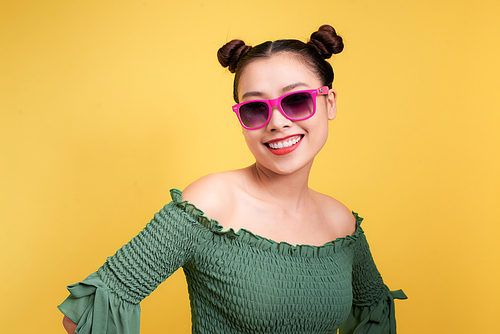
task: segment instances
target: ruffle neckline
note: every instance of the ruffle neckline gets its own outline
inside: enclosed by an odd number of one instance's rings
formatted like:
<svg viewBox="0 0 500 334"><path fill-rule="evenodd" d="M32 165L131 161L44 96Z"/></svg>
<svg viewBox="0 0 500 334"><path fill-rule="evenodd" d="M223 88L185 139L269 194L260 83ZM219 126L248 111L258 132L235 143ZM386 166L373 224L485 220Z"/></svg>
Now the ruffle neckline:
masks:
<svg viewBox="0 0 500 334"><path fill-rule="evenodd" d="M282 254L286 254L300 256L313 256L313 257L330 255L333 252L337 252L355 242L364 232L360 225L363 219L356 212L352 211L356 221L356 230L354 234L338 238L323 245L319 246L304 244L300 244L294 246L286 242L278 242L255 234L249 230L242 228L236 232L232 227L227 230L215 220L209 218L205 216L203 211L199 209L193 204L182 200L182 192L177 189L170 189L171 197L174 203L201 224L215 234L224 236L231 239L238 239L238 240L264 250L274 250Z"/></svg>

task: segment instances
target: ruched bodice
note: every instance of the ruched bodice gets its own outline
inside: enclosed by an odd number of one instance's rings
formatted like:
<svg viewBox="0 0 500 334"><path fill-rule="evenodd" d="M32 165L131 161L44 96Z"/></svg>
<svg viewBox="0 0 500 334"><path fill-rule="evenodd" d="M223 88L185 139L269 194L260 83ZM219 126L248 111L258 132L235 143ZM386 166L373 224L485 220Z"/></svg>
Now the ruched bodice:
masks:
<svg viewBox="0 0 500 334"><path fill-rule="evenodd" d="M139 303L178 268L183 267L187 280L191 306L193 333L331 333L345 323L341 333L351 333L355 327L368 329L358 333L395 333L394 298L406 298L402 292L389 292L373 262L361 224L362 219L356 213L357 228L355 234L329 242L322 246L296 245L275 242L244 229L238 231L226 230L215 221L204 216L202 211L182 199L181 191L171 190L172 201L157 213L145 229L108 259L100 269L85 280L69 287L71 294L59 309L78 325L82 333L105 333L111 327L115 333L139 333Z"/></svg>

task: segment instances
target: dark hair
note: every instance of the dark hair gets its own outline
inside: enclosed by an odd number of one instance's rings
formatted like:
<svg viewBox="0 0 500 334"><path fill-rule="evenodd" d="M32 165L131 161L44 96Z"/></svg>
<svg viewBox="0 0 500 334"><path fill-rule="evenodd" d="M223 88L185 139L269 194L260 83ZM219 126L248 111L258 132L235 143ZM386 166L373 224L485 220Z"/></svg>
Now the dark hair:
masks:
<svg viewBox="0 0 500 334"><path fill-rule="evenodd" d="M218 50L217 56L220 63L223 67L227 67L231 73L235 73L233 88L233 95L234 99L238 104L238 82L244 68L252 61L261 58L266 58L278 53L283 52L294 54L317 74L323 85L332 88L332 84L334 77L332 66L324 59L328 59L333 55L341 52L344 46L341 37L337 35L335 29L329 25L322 25L318 30L311 35L310 40L306 43L293 39L287 39L277 40L273 42L268 41L253 47L247 45L241 40L236 39L229 42L223 46Z"/></svg>

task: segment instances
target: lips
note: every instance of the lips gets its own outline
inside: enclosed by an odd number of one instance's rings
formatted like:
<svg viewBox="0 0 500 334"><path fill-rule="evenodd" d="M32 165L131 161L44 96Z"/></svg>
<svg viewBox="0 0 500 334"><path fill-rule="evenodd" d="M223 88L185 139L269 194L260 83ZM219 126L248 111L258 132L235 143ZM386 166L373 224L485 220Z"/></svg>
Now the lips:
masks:
<svg viewBox="0 0 500 334"><path fill-rule="evenodd" d="M273 154L280 155L288 154L294 150L299 146L302 139L304 135L293 135L288 137L278 139L266 142L265 145Z"/></svg>

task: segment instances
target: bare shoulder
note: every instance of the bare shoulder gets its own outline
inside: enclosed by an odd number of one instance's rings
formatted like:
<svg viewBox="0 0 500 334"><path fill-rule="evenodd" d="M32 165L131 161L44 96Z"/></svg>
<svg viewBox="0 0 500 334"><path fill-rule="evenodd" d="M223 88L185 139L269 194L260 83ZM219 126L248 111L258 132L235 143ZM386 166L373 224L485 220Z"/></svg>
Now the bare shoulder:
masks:
<svg viewBox="0 0 500 334"><path fill-rule="evenodd" d="M352 235L356 230L356 220L352 212L343 204L339 201L332 197L327 195L315 192L317 196L318 203L320 203L323 213L327 219L334 227L338 234L345 235Z"/></svg>
<svg viewBox="0 0 500 334"><path fill-rule="evenodd" d="M203 211L208 218L219 220L227 208L232 206L234 188L233 187L235 177L234 172L230 171L228 172L223 172L206 175L195 181L185 188L182 193L183 195L182 199L194 205L199 209Z"/></svg>

